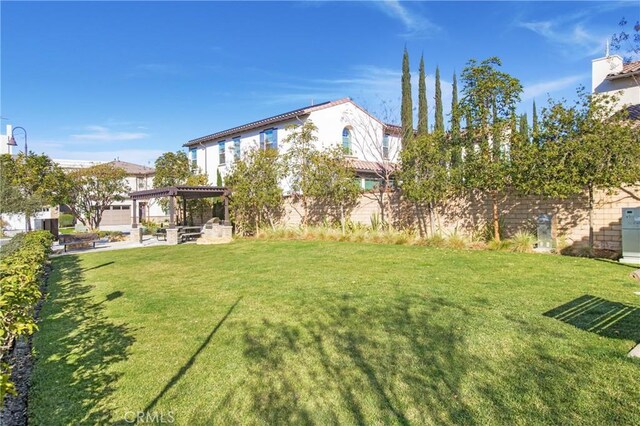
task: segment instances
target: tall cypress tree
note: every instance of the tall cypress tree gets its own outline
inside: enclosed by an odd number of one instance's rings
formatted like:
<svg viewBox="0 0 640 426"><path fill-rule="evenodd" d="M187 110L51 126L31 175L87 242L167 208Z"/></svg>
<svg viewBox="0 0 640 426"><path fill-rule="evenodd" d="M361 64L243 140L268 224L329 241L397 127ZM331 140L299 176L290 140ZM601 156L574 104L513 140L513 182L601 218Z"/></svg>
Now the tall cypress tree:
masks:
<svg viewBox="0 0 640 426"><path fill-rule="evenodd" d="M428 133L428 109L426 89L426 81L424 63L424 58L422 54L421 58L419 70L419 85L418 108L418 135L424 135Z"/></svg>
<svg viewBox="0 0 640 426"><path fill-rule="evenodd" d="M451 118L451 134L455 137L459 136L460 132L460 123L461 119L460 114L458 102L458 98L457 79L455 71L453 75L452 90Z"/></svg>
<svg viewBox="0 0 640 426"><path fill-rule="evenodd" d="M402 69L402 89L401 112L401 123L403 135L403 143L405 144L411 140L413 136L413 109L412 105L411 82L409 59L408 51L405 46L404 51Z"/></svg>
<svg viewBox="0 0 640 426"><path fill-rule="evenodd" d="M451 155L451 162L453 167L458 166L462 160L462 142L460 136L461 119L458 98L457 79L455 71L453 75L452 92L451 117L450 124L450 136L452 152Z"/></svg>
<svg viewBox="0 0 640 426"><path fill-rule="evenodd" d="M533 102L532 127L532 129L534 137L537 135L538 131L538 117L537 113L535 99Z"/></svg>
<svg viewBox="0 0 640 426"><path fill-rule="evenodd" d="M444 116L443 111L442 98L439 67L436 68L435 87L435 119L434 132L444 132Z"/></svg>

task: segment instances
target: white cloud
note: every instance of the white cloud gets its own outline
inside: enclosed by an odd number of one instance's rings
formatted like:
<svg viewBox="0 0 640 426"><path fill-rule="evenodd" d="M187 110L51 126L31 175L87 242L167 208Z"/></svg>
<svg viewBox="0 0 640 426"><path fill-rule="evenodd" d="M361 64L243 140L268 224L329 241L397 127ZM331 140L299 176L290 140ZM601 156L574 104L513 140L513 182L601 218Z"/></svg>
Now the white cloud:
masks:
<svg viewBox="0 0 640 426"><path fill-rule="evenodd" d="M431 33L436 32L442 29L426 17L414 10L410 10L398 0L384 0L386 1L371 2L375 5L388 16L401 22L405 28L406 32L405 36L427 36Z"/></svg>
<svg viewBox="0 0 640 426"><path fill-rule="evenodd" d="M551 80L534 83L535 84L525 85L522 97L522 101L533 99L541 95L545 95L557 91L576 85L580 81L588 76L587 74L579 74L559 78Z"/></svg>
<svg viewBox="0 0 640 426"><path fill-rule="evenodd" d="M557 48L564 54L568 56L577 56L580 58L593 56L599 53L604 53L604 48L609 35L605 34L597 33L587 30L584 23L567 23L562 20L554 20L523 22L519 22L518 26L529 30L540 35Z"/></svg>
<svg viewBox="0 0 640 426"><path fill-rule="evenodd" d="M98 125L89 125L84 128L85 133L70 134L70 139L77 141L95 141L100 142L123 141L139 140L149 137L149 134L142 132L114 131L107 127Z"/></svg>

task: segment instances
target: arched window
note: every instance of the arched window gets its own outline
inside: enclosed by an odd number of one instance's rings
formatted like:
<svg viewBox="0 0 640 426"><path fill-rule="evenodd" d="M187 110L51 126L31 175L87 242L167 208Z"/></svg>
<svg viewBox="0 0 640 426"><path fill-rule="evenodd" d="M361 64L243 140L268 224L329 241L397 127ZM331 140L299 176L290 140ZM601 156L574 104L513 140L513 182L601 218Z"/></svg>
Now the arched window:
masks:
<svg viewBox="0 0 640 426"><path fill-rule="evenodd" d="M342 144L345 154L350 155L352 152L352 142L351 138L352 134L350 129L347 127L345 127L342 132Z"/></svg>

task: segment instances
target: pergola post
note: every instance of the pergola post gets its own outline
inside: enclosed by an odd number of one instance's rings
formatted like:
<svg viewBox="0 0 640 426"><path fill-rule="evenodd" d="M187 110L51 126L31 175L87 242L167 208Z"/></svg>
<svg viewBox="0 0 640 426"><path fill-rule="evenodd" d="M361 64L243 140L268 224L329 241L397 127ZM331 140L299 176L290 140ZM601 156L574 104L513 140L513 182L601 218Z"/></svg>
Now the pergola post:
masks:
<svg viewBox="0 0 640 426"><path fill-rule="evenodd" d="M182 197L183 203L183 226L187 226L187 201L185 197L184 196Z"/></svg>
<svg viewBox="0 0 640 426"><path fill-rule="evenodd" d="M176 227L175 214L175 196L171 195L169 197L169 229L172 229Z"/></svg>
<svg viewBox="0 0 640 426"><path fill-rule="evenodd" d="M133 203L132 209L133 207L132 218L132 228L134 229L138 227L137 216L137 201L136 199L132 199Z"/></svg>
<svg viewBox="0 0 640 426"><path fill-rule="evenodd" d="M224 223L225 225L229 225L230 224L229 217L229 210L228 197L228 193L225 193L223 199L224 197Z"/></svg>

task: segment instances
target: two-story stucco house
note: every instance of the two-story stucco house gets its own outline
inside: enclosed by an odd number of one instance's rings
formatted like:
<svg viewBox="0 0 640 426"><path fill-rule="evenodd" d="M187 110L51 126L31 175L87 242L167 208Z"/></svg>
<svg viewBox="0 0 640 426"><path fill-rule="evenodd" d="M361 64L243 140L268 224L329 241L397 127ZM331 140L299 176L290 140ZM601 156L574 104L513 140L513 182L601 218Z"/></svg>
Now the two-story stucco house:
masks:
<svg viewBox="0 0 640 426"><path fill-rule="evenodd" d="M617 105L618 108L627 108L631 119L640 119L640 61L631 62L625 64L621 56L615 55L608 55L604 57L596 59L592 61L592 93L604 93L615 94L619 97Z"/></svg>
<svg viewBox="0 0 640 426"><path fill-rule="evenodd" d="M354 102L349 97L337 100L313 105L254 121L191 140L183 145L189 149L189 156L193 164L208 176L210 184L216 185L218 171L223 178L233 166L234 162L249 150L261 148L274 148L285 154L290 147L284 141L291 132L291 125L301 125L310 120L317 126L317 149L341 146L352 163L364 189L373 188L380 180L383 168L398 161L400 147L400 127L382 122Z"/></svg>

